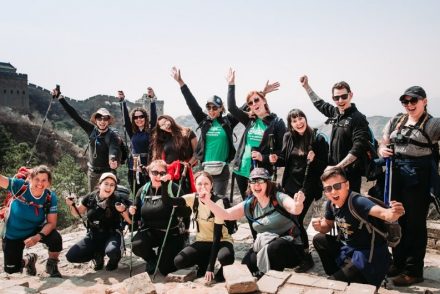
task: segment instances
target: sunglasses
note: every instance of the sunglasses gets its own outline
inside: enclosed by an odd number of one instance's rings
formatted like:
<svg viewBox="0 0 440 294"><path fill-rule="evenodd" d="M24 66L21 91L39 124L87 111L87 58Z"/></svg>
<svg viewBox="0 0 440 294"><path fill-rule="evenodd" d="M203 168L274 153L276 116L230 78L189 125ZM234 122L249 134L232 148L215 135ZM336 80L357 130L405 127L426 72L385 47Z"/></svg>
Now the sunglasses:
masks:
<svg viewBox="0 0 440 294"><path fill-rule="evenodd" d="M212 106L208 105L207 107L206 105L206 109L209 111L213 110L211 111L217 111L218 109L218 107L216 106Z"/></svg>
<svg viewBox="0 0 440 294"><path fill-rule="evenodd" d="M343 94L338 96L334 96L331 98L335 101L339 101L340 99L345 100L348 98L349 94L347 93L348 94Z"/></svg>
<svg viewBox="0 0 440 294"><path fill-rule="evenodd" d="M331 185L323 187L323 189L324 193L328 193L332 192L333 188L336 191L340 190L342 188L342 184L347 182L347 180L342 182L341 182L333 184L334 185Z"/></svg>
<svg viewBox="0 0 440 294"><path fill-rule="evenodd" d="M149 172L154 176L159 176L157 175L164 176L168 173L164 171L160 172L156 170L152 170L152 171Z"/></svg>
<svg viewBox="0 0 440 294"><path fill-rule="evenodd" d="M141 114L143 115L137 115L139 116L134 115L133 118L135 120L140 119L144 119L145 117L145 115Z"/></svg>
<svg viewBox="0 0 440 294"><path fill-rule="evenodd" d="M257 184L255 183L261 184L266 183L266 180L261 178L257 179L255 179L249 180L249 183L252 184Z"/></svg>
<svg viewBox="0 0 440 294"><path fill-rule="evenodd" d="M407 106L408 104L415 105L418 103L419 99L416 97L411 97L411 99L403 99L402 98L401 103L403 106Z"/></svg>
<svg viewBox="0 0 440 294"><path fill-rule="evenodd" d="M110 117L108 116L96 115L95 117L96 121L109 121L110 119Z"/></svg>
<svg viewBox="0 0 440 294"><path fill-rule="evenodd" d="M254 99L247 102L247 105L250 106L254 105L255 104L260 102L260 97L259 99L258 97Z"/></svg>

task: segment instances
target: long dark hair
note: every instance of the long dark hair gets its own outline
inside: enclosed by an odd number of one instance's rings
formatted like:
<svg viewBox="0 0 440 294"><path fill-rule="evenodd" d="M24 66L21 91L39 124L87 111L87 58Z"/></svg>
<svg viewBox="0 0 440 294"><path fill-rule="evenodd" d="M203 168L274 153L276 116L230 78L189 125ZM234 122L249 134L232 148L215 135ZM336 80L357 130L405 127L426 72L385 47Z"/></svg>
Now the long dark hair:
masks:
<svg viewBox="0 0 440 294"><path fill-rule="evenodd" d="M294 149L297 149L298 154L303 154L307 155L308 151L310 150L314 132L312 128L308 125L307 118L303 111L299 109L293 109L289 111L287 117L288 131L290 132L293 145ZM303 135L301 135L296 131L293 128L291 124L294 118L303 117L307 123L307 127Z"/></svg>
<svg viewBox="0 0 440 294"><path fill-rule="evenodd" d="M178 125L172 117L168 115L162 115L158 117L157 122L163 119L170 121L171 125L171 137L172 143L174 150L179 151L180 154L179 158L186 159L190 158L193 154L185 154L185 151L191 147L191 143L189 139L190 129L182 126ZM152 159L162 159L162 154L164 150L164 144L171 139L170 138L169 133L161 129L157 123L155 127L152 131L151 144L152 155Z"/></svg>
<svg viewBox="0 0 440 294"><path fill-rule="evenodd" d="M149 116L147 111L142 107L135 107L130 113L130 119L133 133L139 132L144 132L148 133L150 131L149 128L150 127L149 120ZM145 126L144 124L144 129L141 131L139 128L136 124L134 118L135 114L137 111L142 113L144 116Z"/></svg>

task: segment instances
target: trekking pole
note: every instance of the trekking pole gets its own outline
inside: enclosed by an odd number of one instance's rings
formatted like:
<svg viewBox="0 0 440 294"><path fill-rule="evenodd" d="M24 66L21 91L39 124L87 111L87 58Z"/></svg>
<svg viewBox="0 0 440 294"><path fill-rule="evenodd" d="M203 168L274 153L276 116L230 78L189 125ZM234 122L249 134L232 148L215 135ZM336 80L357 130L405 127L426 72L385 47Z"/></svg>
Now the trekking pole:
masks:
<svg viewBox="0 0 440 294"><path fill-rule="evenodd" d="M27 167L30 163L36 148L36 146L38 142L44 125L47 119L49 111L50 111L51 107L52 104L55 98L58 98L61 93L59 85L56 85L56 89L57 93L56 95L52 95L52 100L50 100L50 102L46 111L43 121L41 125L35 141L32 148L31 149L31 153L27 162L26 161L26 165Z"/></svg>
<svg viewBox="0 0 440 294"><path fill-rule="evenodd" d="M274 136L273 134L269 134L269 144L270 154L273 154L274 148ZM272 181L276 183L277 179L277 170L276 163L272 163Z"/></svg>
<svg viewBox="0 0 440 294"><path fill-rule="evenodd" d="M252 159L252 167L253 169L257 167L257 164L255 159ZM258 147L251 147L251 153L254 151L258 151Z"/></svg>
<svg viewBox="0 0 440 294"><path fill-rule="evenodd" d="M74 202L75 198L74 196L73 196L71 191L69 189L69 194L68 199L72 201L73 201L72 205L79 218L82 222L82 223L86 229L87 230L88 230L87 226L77 207L76 208L75 200Z"/></svg>
<svg viewBox="0 0 440 294"><path fill-rule="evenodd" d="M175 206L173 206L172 209L169 221L167 227L164 239L162 244L157 262L153 275L152 281L154 281L157 274L161 258L166 241L172 221L175 210Z"/></svg>
<svg viewBox="0 0 440 294"><path fill-rule="evenodd" d="M394 144L389 144L389 148L393 151L393 155L390 160L390 167L389 175L390 173L389 180L389 186L388 199L389 201L388 206L391 201L392 197L392 184L393 174L394 156Z"/></svg>
<svg viewBox="0 0 440 294"><path fill-rule="evenodd" d="M384 202L387 207L389 207L391 198L392 186L392 157L386 157L385 160L386 167L385 172L384 194ZM393 150L394 150L394 145L390 143L387 147Z"/></svg>
<svg viewBox="0 0 440 294"><path fill-rule="evenodd" d="M130 265L129 276L132 277L133 262L132 261L133 252L132 250L133 246L133 242L134 222L134 215L135 217L134 213L131 217L131 226L130 245ZM132 200L132 205L135 205L135 181L136 181L135 177L133 177L133 181ZM137 166L138 162L133 157L133 171L137 170Z"/></svg>

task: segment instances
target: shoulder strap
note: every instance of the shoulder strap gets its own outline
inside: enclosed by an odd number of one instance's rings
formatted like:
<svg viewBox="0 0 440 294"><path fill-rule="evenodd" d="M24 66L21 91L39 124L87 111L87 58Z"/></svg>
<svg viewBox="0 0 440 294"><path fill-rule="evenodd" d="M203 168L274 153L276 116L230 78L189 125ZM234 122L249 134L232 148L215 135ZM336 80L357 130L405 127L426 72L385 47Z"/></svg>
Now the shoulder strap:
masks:
<svg viewBox="0 0 440 294"><path fill-rule="evenodd" d="M145 198L148 190L149 190L151 183L149 180L144 186L141 193L140 198L141 202L141 206L143 205L144 201Z"/></svg>
<svg viewBox="0 0 440 294"><path fill-rule="evenodd" d="M275 210L285 217L293 221L295 225L299 228L300 226L299 222L296 216L291 214L281 205L280 205L278 201L278 197L280 192L277 192L274 198L273 196L271 200L273 206Z"/></svg>

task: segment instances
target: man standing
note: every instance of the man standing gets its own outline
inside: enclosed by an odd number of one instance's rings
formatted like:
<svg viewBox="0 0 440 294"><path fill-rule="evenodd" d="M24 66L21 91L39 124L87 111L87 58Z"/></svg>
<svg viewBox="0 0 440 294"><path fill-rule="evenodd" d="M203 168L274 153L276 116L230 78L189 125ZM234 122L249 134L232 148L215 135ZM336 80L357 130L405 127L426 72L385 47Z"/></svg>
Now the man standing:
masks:
<svg viewBox="0 0 440 294"><path fill-rule="evenodd" d="M358 111L354 103L351 103L353 95L349 86L346 82L342 81L335 84L332 89L332 97L336 106L331 105L323 100L313 91L308 82L308 76L302 76L300 79L301 84L307 92L312 102L317 109L328 118L326 124L332 124L332 127L329 152L329 167L335 166L343 168L347 175L350 185L352 191L360 192L362 172L360 158L366 152L370 135L368 124L365 115Z"/></svg>

